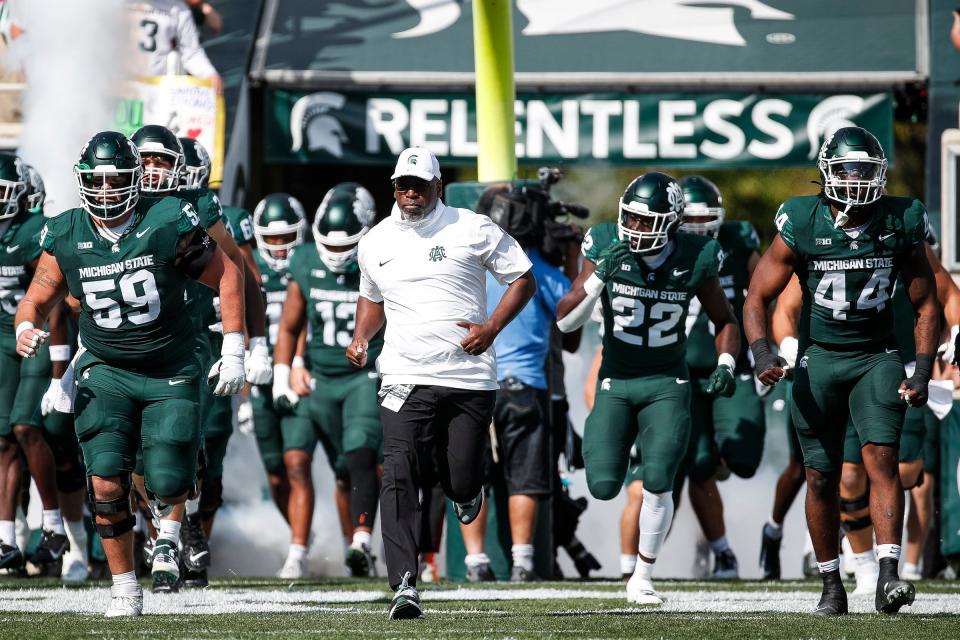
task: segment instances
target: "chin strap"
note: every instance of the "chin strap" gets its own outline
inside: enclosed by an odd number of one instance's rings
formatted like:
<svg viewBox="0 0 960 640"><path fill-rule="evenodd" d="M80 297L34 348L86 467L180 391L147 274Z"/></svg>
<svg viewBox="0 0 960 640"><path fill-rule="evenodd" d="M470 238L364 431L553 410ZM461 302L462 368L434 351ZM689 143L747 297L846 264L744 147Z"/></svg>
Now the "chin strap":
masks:
<svg viewBox="0 0 960 640"><path fill-rule="evenodd" d="M848 203L843 211L839 212L835 220L834 227L839 228L846 224L849 220L849 212L852 207L852 204Z"/></svg>

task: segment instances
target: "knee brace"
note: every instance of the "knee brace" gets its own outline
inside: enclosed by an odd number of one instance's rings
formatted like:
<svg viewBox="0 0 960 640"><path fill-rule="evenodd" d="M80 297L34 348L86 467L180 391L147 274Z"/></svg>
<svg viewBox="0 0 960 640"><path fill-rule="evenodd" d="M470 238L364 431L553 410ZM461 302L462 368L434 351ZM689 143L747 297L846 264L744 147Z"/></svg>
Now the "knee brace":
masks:
<svg viewBox="0 0 960 640"><path fill-rule="evenodd" d="M865 493L857 498L849 499L840 498L839 503L841 519L841 523L845 531L855 531L864 529L872 525L872 521L869 511L864 515L859 517L852 515L857 512L869 507L869 484Z"/></svg>
<svg viewBox="0 0 960 640"><path fill-rule="evenodd" d="M206 479L200 493L198 512L202 520L210 520L215 514L217 510L223 503L222 497L223 489L222 477Z"/></svg>
<svg viewBox="0 0 960 640"><path fill-rule="evenodd" d="M101 500L96 497L93 489L92 478L87 476L86 481L88 494L92 511L94 515L95 526L101 538L105 539L118 537L132 530L136 522L135 518L130 512L130 495L131 485L129 475L123 475L120 482L122 494L119 498ZM127 514L126 518L114 523L101 524L96 517L97 515L104 516L115 515L118 514Z"/></svg>

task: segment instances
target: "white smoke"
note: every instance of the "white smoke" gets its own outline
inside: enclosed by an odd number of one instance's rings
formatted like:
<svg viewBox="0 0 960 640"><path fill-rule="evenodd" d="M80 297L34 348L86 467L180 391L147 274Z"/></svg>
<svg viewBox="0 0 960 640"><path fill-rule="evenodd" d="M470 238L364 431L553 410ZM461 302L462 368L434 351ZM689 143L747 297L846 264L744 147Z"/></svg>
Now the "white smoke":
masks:
<svg viewBox="0 0 960 640"><path fill-rule="evenodd" d="M99 0L93 3L70 0L15 0L16 18L26 34L17 40L11 52L27 77L23 103L23 126L18 153L43 176L47 192L46 215L55 215L79 203L72 168L84 144L94 133L111 127L123 82L133 76L127 62L134 59L134 43L125 0Z"/></svg>

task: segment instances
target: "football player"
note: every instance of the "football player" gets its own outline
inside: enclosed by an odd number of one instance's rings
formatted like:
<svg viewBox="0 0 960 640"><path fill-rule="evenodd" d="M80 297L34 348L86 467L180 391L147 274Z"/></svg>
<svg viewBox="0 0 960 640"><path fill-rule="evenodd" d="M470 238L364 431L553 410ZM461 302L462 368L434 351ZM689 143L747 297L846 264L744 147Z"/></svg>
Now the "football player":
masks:
<svg viewBox="0 0 960 640"><path fill-rule="evenodd" d="M775 385L784 375L785 359L772 353L767 338L768 306L796 272L803 290L798 368L794 372L792 415L805 460L807 488L807 518L824 587L815 614L840 615L847 613L847 597L839 574L838 547L839 510L838 497L843 447L848 418L854 422L871 487L869 503L876 534L880 567L875 604L878 611L892 614L915 599L914 585L898 577L903 510L903 492L896 461L906 406L922 406L927 401L927 389L938 344L939 303L924 240L927 225L925 207L916 199L883 195L888 163L877 138L861 127L842 127L826 138L819 152L818 165L823 181L820 195L792 197L781 206L776 217L778 233L754 274L744 309L744 323L761 383ZM893 335L892 288L900 276L915 312L916 369L905 380L902 360Z"/></svg>
<svg viewBox="0 0 960 640"><path fill-rule="evenodd" d="M313 509L313 488L310 473L312 456L318 441L326 441L336 456L329 461L335 466L341 455L349 480L353 538L347 554L347 565L353 576L368 576L374 569L371 537L379 496L378 462L382 439L377 398L378 378L374 362L382 346L382 331L370 343L369 364L358 370L342 357L344 348L351 344L360 279L356 245L372 225L376 214L372 195L357 183L341 183L327 192L317 210L312 229L315 244L295 251L289 265L290 277L275 349L273 398L276 403L297 404L296 415L282 419L284 457L291 488L289 516L292 530L291 554L297 545L306 545ZM307 351L314 390L303 400L290 388L290 372L297 340L307 322L312 336Z"/></svg>
<svg viewBox="0 0 960 640"><path fill-rule="evenodd" d="M724 509L716 480L732 473L742 478L749 478L754 475L761 459L765 432L763 405L755 387L745 339L741 333L741 350L737 355L735 394L729 398L706 393L710 375L717 362L713 331L708 316L701 312L699 301L695 299L690 303L686 357L691 379L691 438L682 472L689 476L688 492L691 504L714 556L712 579L735 579L739 576L737 559L725 536ZM714 183L701 176L687 176L680 181L686 203L679 231L716 238L724 254L719 274L720 284L739 321L749 280L759 260L759 238L753 225L746 221L726 221L721 193Z"/></svg>
<svg viewBox="0 0 960 640"><path fill-rule="evenodd" d="M138 450L142 450L144 486L154 513L164 516L184 501L195 480L197 456L200 444L199 395L202 373L194 352L193 327L185 309L184 286L192 278L220 291L225 336L220 357L208 377L218 396L237 393L244 383L244 360L242 276L200 226L192 204L179 198L140 199L142 166L138 148L122 134L108 131L94 135L83 148L75 168L82 206L48 220L39 237L43 249L33 281L16 311L17 353L33 358L48 335L38 328L67 291L81 302L80 329L83 348L75 359L76 392L75 425L85 461L92 509L113 579L108 617L141 615L143 596L135 576L132 544L135 519L130 512L130 480Z"/></svg>
<svg viewBox="0 0 960 640"><path fill-rule="evenodd" d="M684 209L683 189L675 179L662 173L647 173L630 182L619 202L618 223L594 225L583 240L584 268L558 306L558 326L565 333L585 324L599 298L604 322L603 352L594 404L584 427L583 450L588 486L593 497L608 501L617 495L626 475L632 445L642 457L643 502L639 518L640 540L637 566L626 588L629 602L654 605L663 603L652 582L652 570L671 522L674 508L672 493L675 477L688 447L690 432L690 377L685 360L686 334L683 321L695 296L715 327L715 348L719 356L705 393L730 397L737 390L734 373L740 351L739 326L718 278L723 252L715 239L677 232Z"/></svg>
<svg viewBox="0 0 960 640"><path fill-rule="evenodd" d="M0 155L0 245L4 250L0 252L0 476L4 485L0 502L0 568L19 568L23 563L23 551L18 548L15 535L15 514L20 491L20 451L38 488L43 508L41 542L30 560L36 565L48 565L60 559L69 546L59 504L54 456L43 434L43 421L37 410L51 378L50 349L39 350L38 358L26 360L17 354L14 333L14 316L37 265L40 254L39 235L45 220L29 210L30 183L26 164L17 156L4 153ZM58 347L66 343L62 313L53 313L50 318L53 341ZM61 358L54 376L59 378L67 364ZM54 349L54 355L60 354L61 349Z"/></svg>

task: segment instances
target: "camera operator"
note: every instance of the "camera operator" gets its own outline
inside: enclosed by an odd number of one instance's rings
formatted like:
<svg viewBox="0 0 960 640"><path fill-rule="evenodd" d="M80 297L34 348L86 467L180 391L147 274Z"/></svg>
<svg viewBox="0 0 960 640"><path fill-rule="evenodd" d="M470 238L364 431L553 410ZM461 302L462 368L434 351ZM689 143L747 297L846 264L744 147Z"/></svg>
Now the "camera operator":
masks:
<svg viewBox="0 0 960 640"><path fill-rule="evenodd" d="M567 212L564 205L550 200L548 188L560 175L555 171L546 175L541 169L541 185L490 185L479 200L477 212L489 215L505 231L516 239L529 257L538 285L534 298L498 336L494 344L497 355L497 376L500 387L494 411L495 455L508 495L508 516L512 542L512 582L527 582L535 579L533 543L538 501L551 496L554 460L550 423L551 405L551 387L547 372L557 303L569 289L571 280L556 266L564 262L567 241L575 235L574 230L555 218ZM484 526L462 527L467 554L465 559L468 581L493 580L488 557L483 552ZM495 307L506 289L494 279L487 277L487 307ZM576 350L578 334L567 341Z"/></svg>

